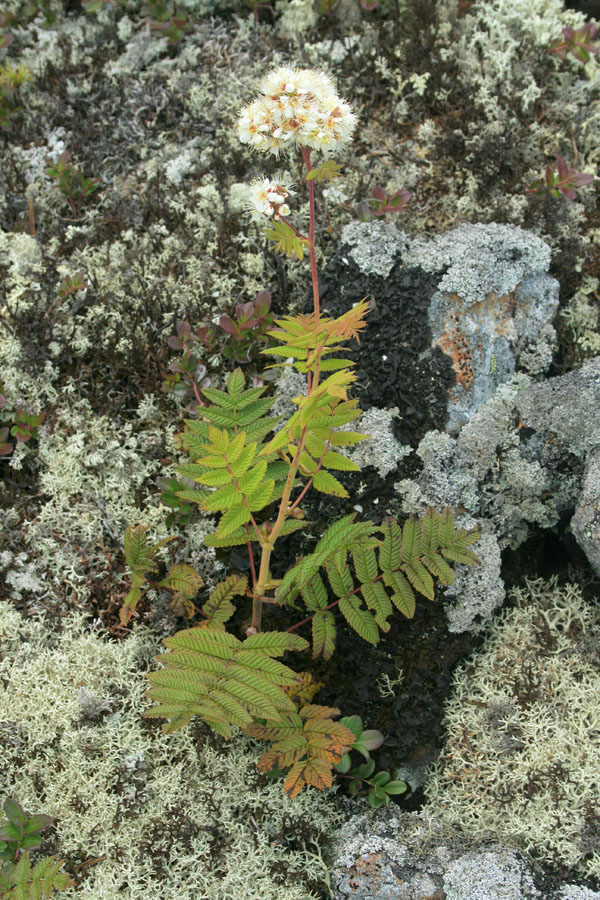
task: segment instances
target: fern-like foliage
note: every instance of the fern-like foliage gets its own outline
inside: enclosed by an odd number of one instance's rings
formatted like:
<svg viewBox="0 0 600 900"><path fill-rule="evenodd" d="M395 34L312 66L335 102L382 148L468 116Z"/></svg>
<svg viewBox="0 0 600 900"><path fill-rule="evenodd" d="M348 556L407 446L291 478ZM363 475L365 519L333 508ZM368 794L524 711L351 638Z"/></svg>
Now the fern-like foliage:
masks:
<svg viewBox="0 0 600 900"><path fill-rule="evenodd" d="M159 704L145 713L147 717L159 717L169 720L162 726L165 733L176 731L188 723L192 715L198 715L220 734L227 737L231 736L231 725L245 727L252 723L254 715L280 723L284 715L294 712L296 707L284 689L299 682L299 676L274 658L290 650L303 650L309 645L304 639L288 633L264 632L252 635L241 641L229 633L216 629L197 627L181 631L163 642L172 652L157 657L165 668L147 675L152 685L147 695Z"/></svg>
<svg viewBox="0 0 600 900"><path fill-rule="evenodd" d="M317 320L314 313L302 315L284 317L275 321L277 328L267 333L272 337L284 345L280 347L271 347L260 352L267 355L293 359L292 365L301 373L314 372L317 367L322 372L346 369L353 365L352 360L346 358L330 359L326 358L344 342L351 339L358 339L366 324L364 318L369 308L368 301L362 300L340 317L333 319L322 315Z"/></svg>
<svg viewBox="0 0 600 900"><path fill-rule="evenodd" d="M265 387L245 389L245 377L239 368L228 378L226 391L208 388L202 392L212 405L199 409L199 420L186 420L184 432L178 436L180 445L188 452L193 461L177 467L178 474L197 482L203 488L176 492L180 499L198 503L201 509L222 514L216 533L206 540L207 546L222 547L267 539L266 530L260 533L253 516L281 497L289 466L279 458L277 452L264 453L263 440L280 419L266 415L274 399L262 397Z"/></svg>
<svg viewBox="0 0 600 900"><path fill-rule="evenodd" d="M284 783L284 791L292 798L298 795L304 786L311 785L321 789L332 787L332 768L349 751L356 739L354 733L332 718L339 715L338 709L308 704L299 711L283 716L281 722L253 723L244 728L250 736L274 742L272 748L263 753L258 762L258 768L264 772L277 768L284 769L290 767Z"/></svg>
<svg viewBox="0 0 600 900"><path fill-rule="evenodd" d="M174 539L174 537L167 537L152 544L148 544L147 535L148 527L140 525L134 526L130 525L125 532L124 541L124 551L126 562L129 568L132 586L125 598L120 613L120 620L125 626L132 616L139 601L145 593L149 576L157 571L158 567L154 559L154 555L160 547Z"/></svg>
<svg viewBox="0 0 600 900"><path fill-rule="evenodd" d="M387 632L390 627L388 620L394 608L410 619L414 614L417 593L434 600L434 577L447 586L454 582L454 573L451 563L473 564L479 561L469 546L479 539L479 533L456 527L452 511L447 507L442 513L430 508L422 519L416 520L412 517L401 526L390 516L379 527L369 523L354 523L354 515L347 516L329 527L317 545L314 552L288 571L278 588L277 595L280 602L292 602L300 593L308 610L312 612L313 655L329 659L335 647L336 623L332 606L337 605L349 625L363 638L374 645L378 642L381 631ZM382 533L383 539L372 537L376 531ZM333 605L329 594L337 598Z"/></svg>
<svg viewBox="0 0 600 900"><path fill-rule="evenodd" d="M210 547L226 547L256 541L263 544L268 542L268 523L257 521L257 515L282 497L291 463L303 442L293 486L302 480L324 494L348 497L347 491L332 472L360 470L358 466L335 449L351 446L367 438L364 434L340 430L360 415L356 400L347 400L346 389L356 377L346 368L337 371L315 387L309 395L295 398L298 410L275 436L265 440L280 418L266 416L273 399L261 398L264 388L245 389L245 378L239 369L229 376L226 391L205 388L202 392L211 405L200 409L198 420L186 420L186 431L179 436L180 444L194 460L177 467L177 473L198 483L201 489L176 491L177 497L188 502L196 502L203 510L222 514L216 532L204 541ZM361 327L360 313L353 310L338 319L323 319L324 325L314 329L320 341L333 345L357 333ZM284 327L276 334L286 334L293 342L312 343L299 334L304 327L301 317L278 320ZM303 520L288 518L278 530L279 537L303 527ZM312 352L310 348L304 348L305 359ZM352 365L349 360L341 360L344 366Z"/></svg>
<svg viewBox="0 0 600 900"><path fill-rule="evenodd" d="M186 614L191 618L196 610L192 601L199 589L204 583L202 579L190 564L177 564L171 567L167 576L159 582L155 583L150 580L150 576L158 570L154 557L159 548L176 538L172 535L149 545L147 538L147 527L139 525L134 527L130 525L126 531L124 539L124 550L126 561L130 571L132 586L125 598L119 614L121 623L125 626L129 622L140 600L151 584L158 588L168 588L172 594L171 607L177 615Z"/></svg>
<svg viewBox="0 0 600 900"><path fill-rule="evenodd" d="M32 867L28 852L24 851L21 855L17 863L4 863L0 869L0 897L4 900L40 900L51 897L54 891L64 891L73 884L68 874L60 871L64 861L53 857L46 857Z"/></svg>

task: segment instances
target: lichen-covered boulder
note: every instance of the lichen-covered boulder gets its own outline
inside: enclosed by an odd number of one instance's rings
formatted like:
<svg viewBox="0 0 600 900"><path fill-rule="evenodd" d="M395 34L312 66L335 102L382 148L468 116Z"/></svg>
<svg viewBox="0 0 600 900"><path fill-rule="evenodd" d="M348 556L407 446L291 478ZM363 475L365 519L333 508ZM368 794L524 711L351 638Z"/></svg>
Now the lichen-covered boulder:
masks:
<svg viewBox="0 0 600 900"><path fill-rule="evenodd" d="M479 409L455 438L440 430L427 433L416 451L424 466L417 477L397 482L404 513L421 513L430 505L463 510L468 517L461 525L479 523L489 543L481 552L482 571L458 571L456 581L447 594L458 599L448 613L451 631L480 630L495 608L502 603L504 593L500 575L498 550L522 545L535 525L546 529L556 524L561 514L580 506L575 521L576 534L594 569L598 565L597 535L595 531L597 486L593 457L583 478L588 455L600 445L598 414L600 407L600 356L569 374L535 384L527 375L517 375L496 390L496 394ZM469 579L479 583L477 590L469 589Z"/></svg>
<svg viewBox="0 0 600 900"><path fill-rule="evenodd" d="M409 269L416 266L439 277L438 290L431 299L429 315L433 346L439 346L451 359L456 381L449 396L447 429L454 433L514 372L522 350L532 350L542 335L551 339L548 329L558 305L559 282L546 274L550 263L550 248L542 240L518 227L494 224L465 224L433 239L419 238L412 242L402 261ZM547 368L552 354L545 354ZM536 369L543 370L543 365L539 359Z"/></svg>
<svg viewBox="0 0 600 900"><path fill-rule="evenodd" d="M584 477L583 487L574 516L571 520L571 528L578 542L584 551L590 563L599 577L600 575L600 445L588 455Z"/></svg>
<svg viewBox="0 0 600 900"><path fill-rule="evenodd" d="M443 402L443 420L437 425L455 433L494 392L513 375L518 365L535 376L545 373L551 361L556 336L551 323L558 306L558 282L547 274L550 262L550 248L543 240L517 226L496 224L465 224L434 238L409 238L391 223L352 223L343 230L341 247L327 269L324 280L326 304L347 306L366 294L373 298L375 319L381 306L388 316L382 334L366 334L364 352L358 351L358 369L364 370L376 394L387 381L389 368L397 384L388 388L389 397L399 408L401 416L410 420L416 413L418 425L421 403L414 395L432 398L432 380ZM378 339L382 346L380 362L371 349ZM327 287L334 284L336 297L328 298ZM388 405L380 400L377 396L375 405Z"/></svg>

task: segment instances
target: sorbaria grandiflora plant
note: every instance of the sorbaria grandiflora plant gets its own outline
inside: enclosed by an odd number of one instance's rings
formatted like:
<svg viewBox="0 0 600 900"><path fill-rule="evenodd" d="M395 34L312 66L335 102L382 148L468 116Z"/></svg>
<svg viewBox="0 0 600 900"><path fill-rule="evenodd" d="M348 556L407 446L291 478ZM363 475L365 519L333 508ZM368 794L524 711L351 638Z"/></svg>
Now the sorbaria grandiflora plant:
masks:
<svg viewBox="0 0 600 900"><path fill-rule="evenodd" d="M369 436L346 429L361 413L347 391L356 379L350 360L334 356L339 347L363 331L368 304L364 299L336 320L320 313L315 247L315 183L336 177L340 167L328 159L313 168L313 152L329 153L350 141L356 117L338 96L328 75L312 71L278 68L263 80L261 96L242 111L238 125L240 139L260 152L301 154L309 202L308 234L289 222L291 189L278 178L263 177L252 185L252 216L270 220L266 236L274 241L275 250L302 259L306 251L310 260L314 304L312 313L278 318L269 334L277 344L262 350L306 376L306 392L294 399L297 410L275 431L280 419L267 415L273 398L263 396L265 387L248 387L239 367L228 377L225 390L203 388L204 402L179 438L192 461L177 468L178 474L202 487L178 491L178 497L220 517L215 532L204 541L213 548L247 545L252 583L233 573L214 589L201 610L203 622L164 640L169 652L158 657L164 667L150 674L149 697L157 703L145 715L165 719L164 732L176 731L198 715L222 736L231 737L232 725L273 744L257 761L260 770L287 770L284 789L293 798L306 784L326 789L332 782L332 768L349 773L348 754L353 747L365 756L381 742L352 718L335 722L340 710L313 704L314 686L277 659L289 651L305 651L310 643L294 632L302 625L312 622L312 657L330 658L336 645L336 610L359 635L373 645L390 629L389 619L395 608L408 618L414 614L416 593L434 600L434 577L447 586L454 581L452 564L477 562L469 547L479 536L456 527L451 510L429 510L422 519L400 524L388 517L379 525L355 520L355 514L346 515L326 529L312 553L281 574L271 571L271 557L278 539L307 526L300 504L310 488L327 495L349 497L337 474L360 469L339 449L351 447ZM369 788L372 805L381 805L405 789L405 784L364 764L349 775L355 793L363 781ZM142 590L144 569L152 565L152 551L140 526L128 532L126 551L137 589ZM264 604L306 609L307 617L283 632L261 631ZM252 597L252 619L243 639L226 631L226 624L235 612L234 599ZM179 570L181 593L189 581L192 596L198 588L188 570Z"/></svg>

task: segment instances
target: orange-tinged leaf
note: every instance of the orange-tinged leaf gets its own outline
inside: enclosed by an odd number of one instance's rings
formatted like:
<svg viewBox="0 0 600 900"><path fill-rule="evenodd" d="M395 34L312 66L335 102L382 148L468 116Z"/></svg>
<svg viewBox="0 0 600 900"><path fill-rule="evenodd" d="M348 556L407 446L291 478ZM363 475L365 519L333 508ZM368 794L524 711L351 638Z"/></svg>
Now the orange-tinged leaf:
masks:
<svg viewBox="0 0 600 900"><path fill-rule="evenodd" d="M319 759L296 762L289 771L284 783L284 791L292 799L298 795L305 785L312 785L320 789L325 789L331 787L332 783L332 769L330 764L323 760Z"/></svg>

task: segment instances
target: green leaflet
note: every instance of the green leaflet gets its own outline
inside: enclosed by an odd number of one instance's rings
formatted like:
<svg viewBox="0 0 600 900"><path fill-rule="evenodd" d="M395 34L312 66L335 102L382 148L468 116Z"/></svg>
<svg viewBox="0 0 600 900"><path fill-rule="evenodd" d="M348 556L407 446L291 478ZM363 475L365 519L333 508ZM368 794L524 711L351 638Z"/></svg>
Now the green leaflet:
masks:
<svg viewBox="0 0 600 900"><path fill-rule="evenodd" d="M235 607L232 601L233 597L245 595L248 585L247 577L241 577L233 574L217 585L210 594L208 599L202 608L202 611L206 617L208 626L215 627L222 625L231 618L235 611Z"/></svg>
<svg viewBox="0 0 600 900"><path fill-rule="evenodd" d="M353 629L365 640L373 644L377 644L379 639L379 630L373 615L362 607L360 599L353 595L341 599L339 605L340 610Z"/></svg>
<svg viewBox="0 0 600 900"><path fill-rule="evenodd" d="M10 863L1 866L0 875L0 889L3 900L39 900L43 897L50 897L53 891L63 891L72 886L73 882L68 874L60 872L64 861L51 857L44 858L32 868L28 852L24 851L16 864Z"/></svg>
<svg viewBox="0 0 600 900"><path fill-rule="evenodd" d="M335 649L336 630L335 617L333 611L329 610L318 610L312 621L313 659L322 656L326 660L330 659Z"/></svg>
<svg viewBox="0 0 600 900"><path fill-rule="evenodd" d="M409 583L403 574L398 571L384 572L383 577L384 583L393 590L391 598L392 602L400 612L408 618L413 618L416 606L416 601L414 593Z"/></svg>
<svg viewBox="0 0 600 900"><path fill-rule="evenodd" d="M399 568L401 560L400 550L402 541L402 532L397 522L389 516L382 523L381 529L384 536L383 542L379 549L379 563L382 571L385 571Z"/></svg>
<svg viewBox="0 0 600 900"><path fill-rule="evenodd" d="M368 608L373 611L375 620L380 629L386 632L391 628L387 620L392 613L392 604L380 580L371 582L363 584L361 588L362 595Z"/></svg>
<svg viewBox="0 0 600 900"><path fill-rule="evenodd" d="M242 525L250 521L251 517L251 511L244 507L236 507L225 512L218 525L216 534L218 538L226 538L232 534Z"/></svg>
<svg viewBox="0 0 600 900"><path fill-rule="evenodd" d="M324 468L345 471L360 471L360 467L351 460L343 455L330 450L325 453L323 457L322 462Z"/></svg>
<svg viewBox="0 0 600 900"><path fill-rule="evenodd" d="M340 482L331 474L321 469L314 474L313 479L313 487L318 491L325 494L332 495L344 498L348 498L349 494Z"/></svg>

